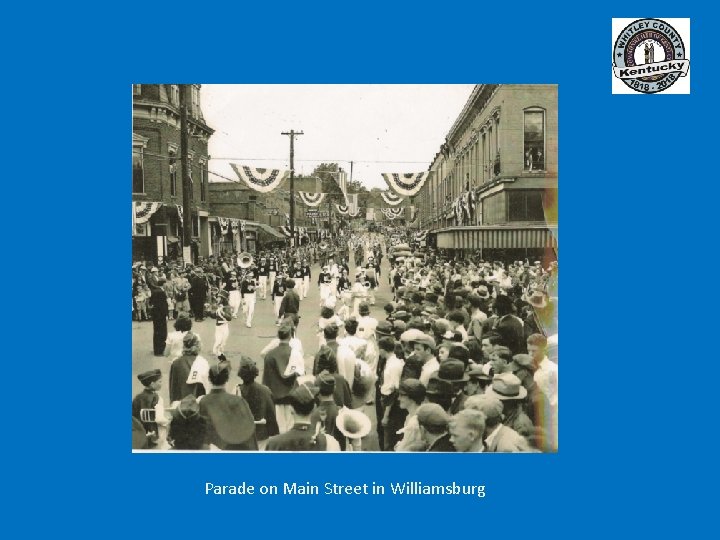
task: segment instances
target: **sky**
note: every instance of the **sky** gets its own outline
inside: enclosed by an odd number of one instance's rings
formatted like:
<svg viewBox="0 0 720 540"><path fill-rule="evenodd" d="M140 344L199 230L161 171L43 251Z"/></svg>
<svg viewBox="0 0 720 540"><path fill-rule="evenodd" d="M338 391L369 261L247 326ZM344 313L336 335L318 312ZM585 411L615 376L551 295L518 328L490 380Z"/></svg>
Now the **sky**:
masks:
<svg viewBox="0 0 720 540"><path fill-rule="evenodd" d="M381 173L405 173L426 171L473 90L473 85L203 85L201 89L201 106L206 123L216 131L209 141L210 171L234 180L238 178L230 166L231 162L257 167L289 169L289 137L280 134L291 130L304 131L303 135L295 138L295 170L298 175L310 175L317 164L324 162L337 162L345 171L350 172L350 161L354 161L352 179L359 180L368 188L387 188ZM210 181L222 181L221 177L211 174Z"/></svg>

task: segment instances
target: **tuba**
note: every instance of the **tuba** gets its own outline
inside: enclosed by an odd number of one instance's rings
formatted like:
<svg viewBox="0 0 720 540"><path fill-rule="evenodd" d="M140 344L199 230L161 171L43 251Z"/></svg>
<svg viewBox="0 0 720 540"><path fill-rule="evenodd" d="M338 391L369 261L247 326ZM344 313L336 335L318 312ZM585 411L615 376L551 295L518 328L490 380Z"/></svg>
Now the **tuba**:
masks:
<svg viewBox="0 0 720 540"><path fill-rule="evenodd" d="M252 265L254 261L253 256L249 253L243 253L238 256L238 266L243 269L247 269Z"/></svg>
<svg viewBox="0 0 720 540"><path fill-rule="evenodd" d="M321 251L326 251L329 247L329 245L324 241L322 241L318 246Z"/></svg>

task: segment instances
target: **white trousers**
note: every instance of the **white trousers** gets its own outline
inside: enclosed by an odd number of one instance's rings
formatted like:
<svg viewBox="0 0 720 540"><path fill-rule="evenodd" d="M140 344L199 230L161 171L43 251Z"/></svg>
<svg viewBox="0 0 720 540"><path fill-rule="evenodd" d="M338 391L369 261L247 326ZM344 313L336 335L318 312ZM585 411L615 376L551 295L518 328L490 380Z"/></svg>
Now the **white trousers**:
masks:
<svg viewBox="0 0 720 540"><path fill-rule="evenodd" d="M276 418L280 434L287 432L293 426L294 422L294 418L291 407L290 405L280 405L276 404L275 407L276 414Z"/></svg>
<svg viewBox="0 0 720 540"><path fill-rule="evenodd" d="M269 271L269 290L271 294L272 292L276 278L276 272L271 271L270 273Z"/></svg>
<svg viewBox="0 0 720 540"><path fill-rule="evenodd" d="M310 285L310 277L306 275L303 279L303 298L306 298L308 294Z"/></svg>
<svg viewBox="0 0 720 540"><path fill-rule="evenodd" d="M331 293L331 284L326 284L322 283L324 284L320 284L320 303L322 306Z"/></svg>
<svg viewBox="0 0 720 540"><path fill-rule="evenodd" d="M268 277L266 276L259 276L259 287L262 299L265 299L267 294L267 283Z"/></svg>
<svg viewBox="0 0 720 540"><path fill-rule="evenodd" d="M247 293L243 295L243 299L244 303L243 310L246 316L246 325L251 326L256 302L256 293Z"/></svg>
<svg viewBox="0 0 720 540"><path fill-rule="evenodd" d="M215 338L213 348L212 350L213 354L217 356L223 353L227 340L229 336L229 323L218 325L215 326Z"/></svg>
<svg viewBox="0 0 720 540"><path fill-rule="evenodd" d="M274 297L274 313L276 318L279 318L279 312L283 297L284 296L278 296Z"/></svg>
<svg viewBox="0 0 720 540"><path fill-rule="evenodd" d="M237 317L238 313L241 303L241 298L240 291L234 290L229 292L228 303L232 310L233 317Z"/></svg>

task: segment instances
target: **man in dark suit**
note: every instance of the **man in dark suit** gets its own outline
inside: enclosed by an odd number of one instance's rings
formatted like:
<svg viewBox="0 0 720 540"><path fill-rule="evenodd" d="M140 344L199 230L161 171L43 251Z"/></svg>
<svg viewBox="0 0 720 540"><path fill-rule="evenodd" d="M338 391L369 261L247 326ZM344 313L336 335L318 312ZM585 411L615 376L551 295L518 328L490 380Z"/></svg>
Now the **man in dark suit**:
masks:
<svg viewBox="0 0 720 540"><path fill-rule="evenodd" d="M155 286L151 287L151 294L150 301L152 308L153 334L153 348L154 356L164 356L165 344L168 335L167 328L167 320L169 311L166 292L163 288L165 282L165 278L160 278Z"/></svg>
<svg viewBox="0 0 720 540"><path fill-rule="evenodd" d="M208 429L205 443L212 444L223 450L257 450L258 446L255 434L254 418L249 406L243 397L230 394L226 391L225 386L229 378L229 368L227 364L221 363L210 368L209 375L211 390L199 403L201 416L205 417L208 422Z"/></svg>
<svg viewBox="0 0 720 540"><path fill-rule="evenodd" d="M435 452L455 452L455 448L451 442L448 428L450 417L440 405L433 403L427 403L422 405L417 409L416 413L422 437L427 446L426 451Z"/></svg>
<svg viewBox="0 0 720 540"><path fill-rule="evenodd" d="M191 287L189 291L189 296L191 307L196 321L202 321L204 318L204 305L206 301L208 288L206 279L201 268L197 266L190 280Z"/></svg>
<svg viewBox="0 0 720 540"><path fill-rule="evenodd" d="M300 299L298 294L295 290L295 280L291 279L287 279L285 284L286 286L286 291L280 306L279 313L280 319L290 318L296 328L299 323L299 315Z"/></svg>
<svg viewBox="0 0 720 540"><path fill-rule="evenodd" d="M269 388L272 393L273 401L275 405L277 421L280 433L287 431L293 425L289 403L289 394L297 385L297 373L295 372L288 376L284 375L290 359L291 349L289 344L292 334L292 329L286 325L282 325L278 330L279 345L267 353L264 359L264 364L262 384Z"/></svg>

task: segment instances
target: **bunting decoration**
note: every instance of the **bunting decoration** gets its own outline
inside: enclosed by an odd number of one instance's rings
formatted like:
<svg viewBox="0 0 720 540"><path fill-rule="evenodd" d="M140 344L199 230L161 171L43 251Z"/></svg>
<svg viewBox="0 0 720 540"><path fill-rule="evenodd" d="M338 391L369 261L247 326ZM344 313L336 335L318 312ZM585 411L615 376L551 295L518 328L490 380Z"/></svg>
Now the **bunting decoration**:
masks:
<svg viewBox="0 0 720 540"><path fill-rule="evenodd" d="M244 220L240 220L240 231L244 234L246 230L246 223Z"/></svg>
<svg viewBox="0 0 720 540"><path fill-rule="evenodd" d="M403 216L404 208L381 208L380 210L387 219L392 220Z"/></svg>
<svg viewBox="0 0 720 540"><path fill-rule="evenodd" d="M386 203L392 206L395 206L401 203L404 199L391 191L381 191L381 195L385 203Z"/></svg>
<svg viewBox="0 0 720 540"><path fill-rule="evenodd" d="M428 172L412 173L382 173L383 178L391 189L399 195L408 196L413 196L419 192L428 177Z"/></svg>
<svg viewBox="0 0 720 540"><path fill-rule="evenodd" d="M242 180L253 190L263 193L267 193L277 188L282 181L289 175L289 171L277 169L253 168L247 166L230 163L231 166L241 180Z"/></svg>
<svg viewBox="0 0 720 540"><path fill-rule="evenodd" d="M225 235L228 233L229 227L229 218L219 217L217 218L220 229L221 235Z"/></svg>
<svg viewBox="0 0 720 540"><path fill-rule="evenodd" d="M239 230L239 224L238 220L234 219L230 219L230 224L233 234L237 234Z"/></svg>
<svg viewBox="0 0 720 540"><path fill-rule="evenodd" d="M338 214L339 214L344 216L349 215L349 206L345 205L339 205L335 204Z"/></svg>
<svg viewBox="0 0 720 540"><path fill-rule="evenodd" d="M134 202L135 224L143 224L149 221L150 217L162 206L162 202Z"/></svg>
<svg viewBox="0 0 720 540"><path fill-rule="evenodd" d="M281 233L287 237L288 238L292 237L291 236L290 228L287 226L280 226L279 228Z"/></svg>
<svg viewBox="0 0 720 540"><path fill-rule="evenodd" d="M182 205L176 205L175 204L178 215L179 221L182 228L183 222L183 209Z"/></svg>
<svg viewBox="0 0 720 540"><path fill-rule="evenodd" d="M314 193L301 191L297 191L303 203L310 207L316 207L320 205L323 201L327 193L318 192L320 193Z"/></svg>

